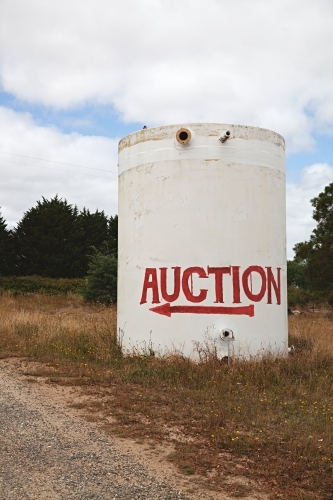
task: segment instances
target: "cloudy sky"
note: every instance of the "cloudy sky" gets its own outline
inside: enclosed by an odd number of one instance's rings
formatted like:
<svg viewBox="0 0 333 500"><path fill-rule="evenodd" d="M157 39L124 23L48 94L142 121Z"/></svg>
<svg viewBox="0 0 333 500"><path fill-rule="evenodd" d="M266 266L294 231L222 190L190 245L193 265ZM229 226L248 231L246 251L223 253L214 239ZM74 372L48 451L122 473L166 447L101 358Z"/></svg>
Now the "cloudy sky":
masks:
<svg viewBox="0 0 333 500"><path fill-rule="evenodd" d="M333 178L333 0L327 0L164 0L0 0L0 204L3 216L11 228L42 196L49 198L56 194L81 208L102 209L109 215L117 213L117 143L120 138L142 127L196 121L209 121L255 125L275 130L285 137L287 146L287 197L288 257L292 257L293 244L308 239L314 226L310 199L318 194Z"/></svg>

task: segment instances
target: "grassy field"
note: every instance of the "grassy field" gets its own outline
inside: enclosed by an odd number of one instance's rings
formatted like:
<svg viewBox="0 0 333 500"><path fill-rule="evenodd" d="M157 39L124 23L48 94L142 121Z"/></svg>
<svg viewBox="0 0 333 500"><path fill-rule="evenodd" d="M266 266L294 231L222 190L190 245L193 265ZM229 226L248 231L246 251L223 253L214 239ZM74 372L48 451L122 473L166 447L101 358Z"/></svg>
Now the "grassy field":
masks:
<svg viewBox="0 0 333 500"><path fill-rule="evenodd" d="M232 475L256 479L272 499L302 500L333 499L333 319L314 314L289 318L290 343L299 349L287 359L267 358L261 361L241 362L233 361L230 367L208 354L205 361L195 364L179 356L171 356L165 360L142 356L122 357L115 342L116 316L115 309L85 304L79 296L49 296L38 295L14 296L3 294L0 298L0 357L23 356L42 361L45 367L39 371L48 376L50 382L84 386L87 393L94 396L93 403L89 404L89 412L114 416L116 424L108 426L111 432L138 440L158 441L173 440L176 451L169 458L184 474L202 476L208 488L227 491L236 497L245 497L251 493L250 487L241 483L230 485L227 479Z"/></svg>

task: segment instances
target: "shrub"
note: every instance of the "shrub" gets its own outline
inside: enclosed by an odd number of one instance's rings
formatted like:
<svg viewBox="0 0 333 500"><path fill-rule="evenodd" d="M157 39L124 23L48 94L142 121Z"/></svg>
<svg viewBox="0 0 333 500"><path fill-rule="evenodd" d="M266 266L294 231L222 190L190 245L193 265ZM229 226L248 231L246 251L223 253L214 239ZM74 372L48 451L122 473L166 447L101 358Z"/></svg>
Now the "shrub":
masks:
<svg viewBox="0 0 333 500"><path fill-rule="evenodd" d="M85 301L92 302L98 302L105 305L109 305L117 302L117 259L113 254L100 252L95 250L88 267L88 273L86 279L86 286L83 293Z"/></svg>
<svg viewBox="0 0 333 500"><path fill-rule="evenodd" d="M46 295L59 295L78 294L82 293L85 283L84 279L80 278L75 279L59 278L48 278L34 275L32 276L0 276L0 295L4 292L9 292L15 295L24 295L34 293Z"/></svg>

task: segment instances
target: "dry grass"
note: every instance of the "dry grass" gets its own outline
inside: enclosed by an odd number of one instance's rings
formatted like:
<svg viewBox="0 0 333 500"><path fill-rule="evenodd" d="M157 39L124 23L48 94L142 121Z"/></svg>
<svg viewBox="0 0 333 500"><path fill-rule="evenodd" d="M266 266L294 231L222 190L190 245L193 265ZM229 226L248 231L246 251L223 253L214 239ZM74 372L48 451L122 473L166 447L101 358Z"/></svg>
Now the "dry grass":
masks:
<svg viewBox="0 0 333 500"><path fill-rule="evenodd" d="M138 439L171 440L175 441L176 451L170 458L185 474L201 474L206 478L207 486L233 492L235 497L246 496L249 490L241 483L229 484L228 479L234 475L256 479L271 495L271 499L303 500L333 498L333 322L330 318L312 315L290 318L290 342L300 349L287 359L267 358L261 361L241 362L234 361L230 368L208 354L208 361L194 364L179 356L162 359L140 356L123 358L115 343L115 309L85 305L79 297L48 297L35 295L21 297L1 296L0 301L0 356L32 356L46 362L44 373L48 374L50 382L85 385L87 393L91 395L89 407L92 414L112 415L116 423L109 426L111 431Z"/></svg>
<svg viewBox="0 0 333 500"><path fill-rule="evenodd" d="M14 296L6 293L0 299L0 315L1 319L0 332L0 356L5 356L7 352L21 355L25 353L29 356L35 356L52 361L58 359L66 359L86 362L107 363L113 358L114 353L117 349L115 343L116 316L115 309L108 309L100 305L85 305L81 296L73 295L68 297L39 295Z"/></svg>

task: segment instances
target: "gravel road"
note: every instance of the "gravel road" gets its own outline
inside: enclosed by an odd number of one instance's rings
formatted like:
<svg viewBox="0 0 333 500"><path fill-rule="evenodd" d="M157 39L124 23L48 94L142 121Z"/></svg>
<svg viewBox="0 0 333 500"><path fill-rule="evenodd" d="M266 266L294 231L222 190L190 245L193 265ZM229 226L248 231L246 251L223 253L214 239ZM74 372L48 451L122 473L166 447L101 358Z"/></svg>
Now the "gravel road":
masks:
<svg viewBox="0 0 333 500"><path fill-rule="evenodd" d="M153 476L149 470L119 448L110 436L103 430L80 418L69 415L58 403L40 391L37 384L31 383L15 372L9 362L1 359L0 366L0 500L56 500L83 499L110 500L115 499L132 500L136 499L163 500L184 500L188 497L182 492L171 488L168 480L162 481Z"/></svg>

